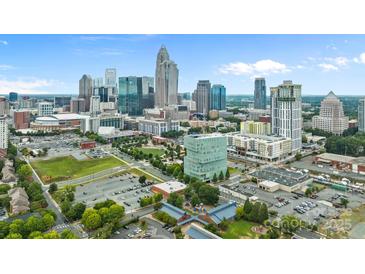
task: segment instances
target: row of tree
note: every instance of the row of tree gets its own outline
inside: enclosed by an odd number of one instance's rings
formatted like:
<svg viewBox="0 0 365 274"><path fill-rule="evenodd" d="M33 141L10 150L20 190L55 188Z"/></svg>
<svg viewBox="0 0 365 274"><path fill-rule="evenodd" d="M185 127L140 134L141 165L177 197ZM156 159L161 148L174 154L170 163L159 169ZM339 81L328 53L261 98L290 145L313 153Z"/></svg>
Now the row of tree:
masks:
<svg viewBox="0 0 365 274"><path fill-rule="evenodd" d="M361 156L365 156L365 134L359 132L354 135L350 136L332 136L328 138L327 139L325 146L327 152L332 153L344 155L354 156L356 157Z"/></svg>
<svg viewBox="0 0 365 274"><path fill-rule="evenodd" d="M264 224L265 221L269 219L269 215L267 205L263 203L258 202L252 203L247 199L244 204L244 206L238 207L237 206L236 213L236 218L239 219L243 219L254 222L262 224Z"/></svg>
<svg viewBox="0 0 365 274"><path fill-rule="evenodd" d="M184 191L184 195L186 200L190 201L193 207L202 203L206 205L215 205L218 203L219 199L219 195L220 193L218 188L211 186L210 185L200 181L195 181L190 183Z"/></svg>

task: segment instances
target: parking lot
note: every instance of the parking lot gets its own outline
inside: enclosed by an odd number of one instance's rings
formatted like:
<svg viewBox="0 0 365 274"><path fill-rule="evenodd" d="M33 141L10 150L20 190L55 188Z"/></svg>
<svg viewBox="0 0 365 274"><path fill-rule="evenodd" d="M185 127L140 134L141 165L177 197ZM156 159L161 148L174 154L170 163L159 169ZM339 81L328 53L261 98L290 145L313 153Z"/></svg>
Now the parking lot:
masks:
<svg viewBox="0 0 365 274"><path fill-rule="evenodd" d="M123 206L124 206L127 213L132 211L140 207L139 202L140 198L152 195L151 188L152 182L147 180L144 184L139 183L139 176L129 173L125 173L127 174L111 176L83 185L76 186L75 201L78 202L84 202L89 207L99 202L105 201L106 199L110 199Z"/></svg>
<svg viewBox="0 0 365 274"><path fill-rule="evenodd" d="M1 207L0 208L0 221L2 221L6 219L7 219L8 216L7 215L6 209Z"/></svg>

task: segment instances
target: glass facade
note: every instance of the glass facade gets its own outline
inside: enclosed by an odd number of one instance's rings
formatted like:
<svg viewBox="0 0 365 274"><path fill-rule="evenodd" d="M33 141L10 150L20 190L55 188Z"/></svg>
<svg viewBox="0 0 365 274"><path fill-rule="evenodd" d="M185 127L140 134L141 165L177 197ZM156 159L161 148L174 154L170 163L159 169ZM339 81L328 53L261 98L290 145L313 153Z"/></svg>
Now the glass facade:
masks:
<svg viewBox="0 0 365 274"><path fill-rule="evenodd" d="M265 78L256 78L255 81L254 100L254 108L257 109L266 109L266 85Z"/></svg>
<svg viewBox="0 0 365 274"><path fill-rule="evenodd" d="M211 89L210 100L210 109L219 110L224 110L226 107L226 88L222 85L213 85Z"/></svg>
<svg viewBox="0 0 365 274"><path fill-rule="evenodd" d="M129 76L131 77L119 77L119 109L120 113L126 114L134 116L142 115L143 111L142 98L142 77Z"/></svg>

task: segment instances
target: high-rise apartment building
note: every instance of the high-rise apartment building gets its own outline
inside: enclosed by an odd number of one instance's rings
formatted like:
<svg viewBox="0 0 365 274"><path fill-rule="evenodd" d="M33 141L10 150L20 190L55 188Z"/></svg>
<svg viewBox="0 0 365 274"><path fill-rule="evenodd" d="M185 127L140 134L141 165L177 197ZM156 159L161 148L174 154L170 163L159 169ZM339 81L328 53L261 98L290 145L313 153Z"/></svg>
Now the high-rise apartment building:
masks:
<svg viewBox="0 0 365 274"><path fill-rule="evenodd" d="M192 177L198 178L203 181L211 181L216 173L217 178L222 171L225 176L227 168L227 136L219 135L209 134L211 135L188 135L184 137L184 146L186 149L186 155L184 158L184 173Z"/></svg>
<svg viewBox="0 0 365 274"><path fill-rule="evenodd" d="M86 111L85 106L85 99L83 98L75 98L71 100L70 107L70 112L75 113L85 112Z"/></svg>
<svg viewBox="0 0 365 274"><path fill-rule="evenodd" d="M108 87L116 87L117 85L117 77L116 75L117 73L115 68L107 68L105 71L105 86Z"/></svg>
<svg viewBox="0 0 365 274"><path fill-rule="evenodd" d="M0 117L0 153L2 156L6 155L6 151L8 147L8 137L9 133L8 130L8 126L5 115L1 116Z"/></svg>
<svg viewBox="0 0 365 274"><path fill-rule="evenodd" d="M83 75L79 82L79 98L81 98L85 99L85 111L89 111L90 107L90 99L93 94L93 85L92 87L93 82L91 76L89 75Z"/></svg>
<svg viewBox="0 0 365 274"><path fill-rule="evenodd" d="M271 134L271 124L269 123L261 122L249 121L245 121L240 123L240 130L241 134L250 134L263 135L267 135Z"/></svg>
<svg viewBox="0 0 365 274"><path fill-rule="evenodd" d="M38 105L38 116L51 116L53 113L53 103L47 102L39 102Z"/></svg>
<svg viewBox="0 0 365 274"><path fill-rule="evenodd" d="M209 113L210 107L210 100L211 84L209 80L199 80L197 84L197 87L193 95L193 99L196 103L197 112L204 113L202 114L206 115Z"/></svg>
<svg viewBox="0 0 365 274"><path fill-rule="evenodd" d="M100 112L100 97L95 95L91 97L90 102L90 112L92 116L98 115Z"/></svg>
<svg viewBox="0 0 365 274"><path fill-rule="evenodd" d="M118 102L119 106L119 112L124 114L124 113L129 115L134 116L142 115L143 110L142 105L142 77L130 76L128 77L119 77L119 98Z"/></svg>
<svg viewBox="0 0 365 274"><path fill-rule="evenodd" d="M365 132L365 97L364 99L360 99L358 105L358 131L363 132Z"/></svg>
<svg viewBox="0 0 365 274"><path fill-rule="evenodd" d="M255 78L254 100L254 108L257 109L266 109L266 85L265 78Z"/></svg>
<svg viewBox="0 0 365 274"><path fill-rule="evenodd" d="M211 87L210 94L210 109L219 110L224 110L226 107L226 88L222 85L214 85Z"/></svg>
<svg viewBox="0 0 365 274"><path fill-rule="evenodd" d="M18 99L18 93L14 92L10 92L9 95L9 101L12 102L16 102Z"/></svg>
<svg viewBox="0 0 365 274"><path fill-rule="evenodd" d="M324 131L332 133L338 135L342 135L343 131L347 129L349 120L344 114L342 102L338 98L331 90L329 93L321 102L320 112L319 116L312 116L312 127L320 129Z"/></svg>
<svg viewBox="0 0 365 274"><path fill-rule="evenodd" d="M29 128L30 124L30 112L25 110L18 110L13 112L13 125L15 129L25 129Z"/></svg>
<svg viewBox="0 0 365 274"><path fill-rule="evenodd" d="M4 115L8 115L9 113L9 102L4 96L0 96L0 116Z"/></svg>
<svg viewBox="0 0 365 274"><path fill-rule="evenodd" d="M301 149L302 145L302 133L301 135L302 127L301 102L301 85L297 84L293 84L292 81L285 81L277 87L270 88L271 94L272 132L273 134L293 139L292 140L292 151L295 152Z"/></svg>
<svg viewBox="0 0 365 274"><path fill-rule="evenodd" d="M156 63L155 82L155 90L156 88L155 97L155 106L161 108L165 106L177 104L178 82L178 69L176 63L169 59L169 55L165 46L162 46L159 51L157 57Z"/></svg>

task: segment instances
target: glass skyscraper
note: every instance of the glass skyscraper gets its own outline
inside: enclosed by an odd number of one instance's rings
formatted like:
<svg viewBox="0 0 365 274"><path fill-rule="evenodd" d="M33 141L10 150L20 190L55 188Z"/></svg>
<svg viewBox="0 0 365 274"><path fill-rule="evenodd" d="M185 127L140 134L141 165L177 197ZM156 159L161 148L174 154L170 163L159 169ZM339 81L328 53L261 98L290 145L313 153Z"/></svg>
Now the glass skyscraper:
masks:
<svg viewBox="0 0 365 274"><path fill-rule="evenodd" d="M210 109L219 110L224 110L226 106L226 88L222 85L213 85L210 92Z"/></svg>
<svg viewBox="0 0 365 274"><path fill-rule="evenodd" d="M142 77L131 76L127 77L119 77L119 109L120 113L126 114L134 116L142 115L143 111L142 100Z"/></svg>
<svg viewBox="0 0 365 274"><path fill-rule="evenodd" d="M358 111L358 131L365 132L365 99L361 99L359 100Z"/></svg>
<svg viewBox="0 0 365 274"><path fill-rule="evenodd" d="M257 109L266 109L266 87L265 78L255 78L255 82L254 99L254 108Z"/></svg>

